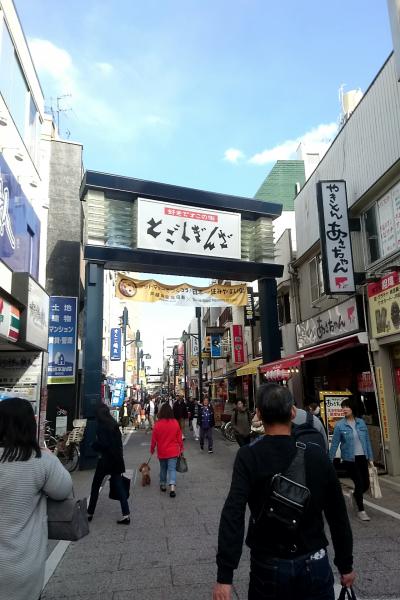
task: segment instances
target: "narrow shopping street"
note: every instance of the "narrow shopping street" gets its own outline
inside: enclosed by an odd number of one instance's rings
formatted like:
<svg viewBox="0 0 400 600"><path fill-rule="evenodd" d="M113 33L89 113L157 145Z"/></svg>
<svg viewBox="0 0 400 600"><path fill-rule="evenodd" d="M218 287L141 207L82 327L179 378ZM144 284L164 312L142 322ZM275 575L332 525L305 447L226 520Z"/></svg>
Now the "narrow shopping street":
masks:
<svg viewBox="0 0 400 600"><path fill-rule="evenodd" d="M178 476L177 498L173 499L159 491L157 459L153 458L151 462L152 485L143 489L138 477L130 499L132 516L131 526L118 526L115 522L120 515L118 502L108 500L108 483L103 489L89 535L78 542L69 544L61 561L55 569L42 595L43 600L209 600L216 573L215 557L219 516L230 481L231 470L237 446L222 439L220 432L215 430L215 454L202 453L190 436L185 441L190 472ZM361 523L351 515L355 544L355 567L358 574L356 592L361 600L400 599L400 574L398 568L400 553L400 514L395 518L368 506L371 523ZM141 431L129 433L126 437L125 453L127 469L134 469L149 457L150 436ZM248 552L245 547L234 581L234 599L246 600L249 565ZM378 503L386 510L398 511L400 488L382 483L383 500ZM76 496L88 495L92 474L91 470L74 473ZM54 559L68 543L61 543L59 548L52 546L47 566L49 570L55 567Z"/></svg>

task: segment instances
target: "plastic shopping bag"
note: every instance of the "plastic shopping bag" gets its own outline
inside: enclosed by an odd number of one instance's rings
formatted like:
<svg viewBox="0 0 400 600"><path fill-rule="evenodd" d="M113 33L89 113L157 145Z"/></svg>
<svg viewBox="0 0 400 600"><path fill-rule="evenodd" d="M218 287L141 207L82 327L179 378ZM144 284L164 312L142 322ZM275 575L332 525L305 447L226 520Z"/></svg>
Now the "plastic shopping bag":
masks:
<svg viewBox="0 0 400 600"><path fill-rule="evenodd" d="M383 498L382 497L381 489L380 487L377 469L375 466L371 465L368 468L369 472L370 486L370 491L372 498L377 499Z"/></svg>

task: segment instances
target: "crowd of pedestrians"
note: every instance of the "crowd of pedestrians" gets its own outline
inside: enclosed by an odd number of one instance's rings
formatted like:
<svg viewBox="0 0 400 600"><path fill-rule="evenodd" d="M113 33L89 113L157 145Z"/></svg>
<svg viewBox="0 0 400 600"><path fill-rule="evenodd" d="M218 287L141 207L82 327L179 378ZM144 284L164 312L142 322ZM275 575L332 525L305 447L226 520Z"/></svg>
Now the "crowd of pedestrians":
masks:
<svg viewBox="0 0 400 600"><path fill-rule="evenodd" d="M351 496L354 509L361 522L370 520L364 509L363 495L369 486L369 465L373 463L372 450L365 421L357 416L356 403L347 399L342 402L344 417L336 423L330 450L324 426L314 405L307 411L297 408L288 389L276 384L265 384L258 389L255 415L239 400L231 413L231 424L239 447L233 470L231 487L221 515L217 557L218 574L213 593L214 600L232 600L232 576L239 563L244 539L246 510L251 511L246 543L251 550L249 600L293 598L297 600L334 600L333 576L327 553L328 542L324 530L324 516L330 530L336 563L343 587L351 587L355 578L353 570L352 535L342 491L332 463L340 447L342 463L355 486ZM9 600L39 599L44 576L47 540L46 529L42 525L46 516L46 497L61 501L72 492L71 477L54 455L38 446L36 439L36 424L30 402L13 397L0 403L0 582ZM185 400L184 396L170 397L149 396L144 403L125 401L120 408L118 421L114 419L108 407L102 403L97 412L96 438L92 446L98 457L92 484L88 513L89 522L93 519L101 485L105 476L109 476L115 499L119 500L122 513L116 524L130 525L129 493L126 487L122 435L130 423L151 433L150 458L156 451L159 462L159 490L176 498L177 463L184 458L184 438L191 433L202 451L214 452L215 411L208 398ZM254 439L254 431L257 427L264 434ZM33 540L36 552L30 551Z"/></svg>

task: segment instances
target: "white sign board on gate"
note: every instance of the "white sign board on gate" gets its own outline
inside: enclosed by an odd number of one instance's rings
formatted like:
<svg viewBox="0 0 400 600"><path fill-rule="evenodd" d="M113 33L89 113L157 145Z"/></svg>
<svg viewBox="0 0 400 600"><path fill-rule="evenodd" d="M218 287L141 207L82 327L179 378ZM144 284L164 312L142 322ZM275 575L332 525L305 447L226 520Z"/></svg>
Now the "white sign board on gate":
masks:
<svg viewBox="0 0 400 600"><path fill-rule="evenodd" d="M156 250L168 252L199 255L212 257L241 259L241 215L237 213L205 209L191 206L181 205L149 199L137 198L137 247L143 249Z"/></svg>
<svg viewBox="0 0 400 600"><path fill-rule="evenodd" d="M320 223L320 232L322 251L325 293L330 294L349 294L355 292L352 252L349 225L346 186L345 181L339 180L318 182L318 208Z"/></svg>

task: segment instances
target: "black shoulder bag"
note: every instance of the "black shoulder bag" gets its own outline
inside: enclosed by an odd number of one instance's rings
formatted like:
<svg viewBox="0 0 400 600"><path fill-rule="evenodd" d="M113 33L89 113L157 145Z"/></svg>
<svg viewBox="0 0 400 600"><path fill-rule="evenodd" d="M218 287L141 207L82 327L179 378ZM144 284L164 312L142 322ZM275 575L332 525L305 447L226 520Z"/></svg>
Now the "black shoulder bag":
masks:
<svg viewBox="0 0 400 600"><path fill-rule="evenodd" d="M306 486L304 457L306 445L300 442L296 442L296 454L286 471L282 474L278 474L274 475L270 483L269 494L260 515L264 515L268 518L279 522L292 532L296 531L302 519L308 505L311 496L310 491Z"/></svg>

